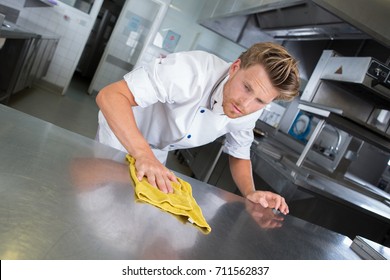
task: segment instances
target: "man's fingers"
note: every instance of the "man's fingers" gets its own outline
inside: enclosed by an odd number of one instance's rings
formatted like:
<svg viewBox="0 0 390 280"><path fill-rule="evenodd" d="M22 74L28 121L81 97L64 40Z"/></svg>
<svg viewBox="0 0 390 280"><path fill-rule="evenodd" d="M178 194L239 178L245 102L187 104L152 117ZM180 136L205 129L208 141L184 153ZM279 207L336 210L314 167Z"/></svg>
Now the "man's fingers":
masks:
<svg viewBox="0 0 390 280"><path fill-rule="evenodd" d="M173 172L170 171L169 170L167 175L169 180L174 182L178 182L177 178Z"/></svg>
<svg viewBox="0 0 390 280"><path fill-rule="evenodd" d="M282 213L286 215L287 214L289 213L288 207L286 201L285 203L285 199L283 197L279 197L276 202L276 204L274 208L278 210Z"/></svg>
<svg viewBox="0 0 390 280"><path fill-rule="evenodd" d="M279 208L280 212L281 212L285 215L287 215L289 213L289 209L286 203L284 203L280 209Z"/></svg>
<svg viewBox="0 0 390 280"><path fill-rule="evenodd" d="M167 188L167 193L172 193L174 192L173 188L171 184L171 182L169 178L167 178L165 182L166 190Z"/></svg>
<svg viewBox="0 0 390 280"><path fill-rule="evenodd" d="M158 185L156 181L156 177L154 176L148 176L147 179L150 184L154 187L158 187Z"/></svg>
<svg viewBox="0 0 390 280"><path fill-rule="evenodd" d="M277 210L279 210L280 207L282 203L281 201L281 197L278 196L274 198L276 199L274 200L275 204L273 208Z"/></svg>
<svg viewBox="0 0 390 280"><path fill-rule="evenodd" d="M253 202L256 203L260 204L262 207L267 208L273 208L279 211L285 215L287 215L289 212L288 206L283 197L274 193L268 192L259 191L255 191L247 196L247 200L248 199Z"/></svg>
<svg viewBox="0 0 390 280"><path fill-rule="evenodd" d="M167 193L172 193L173 191L173 189L169 180L167 177L159 177L159 179L157 181L157 186L162 192Z"/></svg>
<svg viewBox="0 0 390 280"><path fill-rule="evenodd" d="M173 189L171 181L178 182L176 176L169 170L165 167L162 168L156 165L147 165L143 163L139 163L139 166L137 166L137 177L140 182L145 176L148 182L153 186L165 193L173 193Z"/></svg>
<svg viewBox="0 0 390 280"><path fill-rule="evenodd" d="M138 172L137 170L137 178L140 182L142 180L145 174L144 172L139 170Z"/></svg>
<svg viewBox="0 0 390 280"><path fill-rule="evenodd" d="M266 199L264 197L260 197L259 202L264 208L267 208L268 207L268 203Z"/></svg>

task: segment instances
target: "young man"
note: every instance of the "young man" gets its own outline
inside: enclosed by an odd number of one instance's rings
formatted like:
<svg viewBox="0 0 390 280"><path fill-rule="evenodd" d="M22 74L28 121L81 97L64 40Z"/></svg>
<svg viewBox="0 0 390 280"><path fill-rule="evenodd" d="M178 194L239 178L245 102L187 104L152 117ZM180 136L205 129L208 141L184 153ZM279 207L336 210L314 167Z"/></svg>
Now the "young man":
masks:
<svg viewBox="0 0 390 280"><path fill-rule="evenodd" d="M253 180L250 158L250 147L253 140L253 128L264 107L274 100L291 100L298 94L299 82L297 63L293 57L280 45L272 43L257 43L247 50L233 63L228 63L211 54L199 51L182 52L169 55L165 58L155 60L146 67L137 68L125 75L123 80L111 84L101 90L97 97L97 103L100 109L98 138L100 142L124 151L136 158L137 176L141 179L144 175L152 185L167 193L172 192L170 181L175 181L177 177L164 166L168 151L194 147L209 143L223 135L227 136L224 151L229 154L229 163L233 178L243 196L255 203L259 203L263 206L274 208L285 214L288 214L288 207L283 197L271 192L256 191Z"/></svg>

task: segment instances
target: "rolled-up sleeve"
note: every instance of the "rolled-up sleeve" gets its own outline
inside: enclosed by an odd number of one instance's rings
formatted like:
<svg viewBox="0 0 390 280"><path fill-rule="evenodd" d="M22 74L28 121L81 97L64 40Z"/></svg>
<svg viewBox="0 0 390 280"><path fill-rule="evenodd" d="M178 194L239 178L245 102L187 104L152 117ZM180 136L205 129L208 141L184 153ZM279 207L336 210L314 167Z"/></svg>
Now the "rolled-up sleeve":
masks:
<svg viewBox="0 0 390 280"><path fill-rule="evenodd" d="M226 139L223 150L226 153L234 157L242 159L250 159L250 148L252 144L254 138L253 131L252 129L248 129L246 130L242 130L237 132L233 132L226 134Z"/></svg>
<svg viewBox="0 0 390 280"><path fill-rule="evenodd" d="M124 77L125 82L126 80L127 85L132 92L136 102L141 107L146 107L157 102L161 99L160 94L156 87L155 88L154 82L150 79L150 75L144 67L140 67L128 73Z"/></svg>
<svg viewBox="0 0 390 280"><path fill-rule="evenodd" d="M158 58L143 66L135 69L123 77L134 96L135 100L140 107L146 107L158 102L167 103L181 102L193 97L193 91L199 87L203 87L205 82L202 80L207 77L203 74L204 70L200 69L199 62L204 56L195 55L195 54L190 55L182 53L173 53L164 58Z"/></svg>

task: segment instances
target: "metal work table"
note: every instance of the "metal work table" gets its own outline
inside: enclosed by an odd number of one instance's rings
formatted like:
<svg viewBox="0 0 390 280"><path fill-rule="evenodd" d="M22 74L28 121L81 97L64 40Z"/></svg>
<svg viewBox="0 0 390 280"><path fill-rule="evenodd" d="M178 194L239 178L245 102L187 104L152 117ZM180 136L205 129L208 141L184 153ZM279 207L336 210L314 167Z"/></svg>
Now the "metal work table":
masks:
<svg viewBox="0 0 390 280"><path fill-rule="evenodd" d="M84 137L0 104L0 156L0 259L305 259L360 259L350 247L353 241L349 238L291 216L281 217L269 209L256 208L241 197L180 174L176 174L191 183L194 195L212 229L211 233L206 235L189 223L184 223L175 217L148 204L135 202L133 188L125 161L125 154Z"/></svg>
<svg viewBox="0 0 390 280"><path fill-rule="evenodd" d="M257 154L255 162L259 160L265 162L279 173L279 174L298 187L306 189L342 203L347 204L356 209L378 218L378 219L390 224L390 204L389 195L380 190L376 190L367 186L358 185L352 183L348 184L326 176L308 168L298 167L296 164L283 154L283 150L272 146L269 141L263 141L253 153ZM277 191L287 197L293 196L294 188L286 189L279 189L276 187ZM263 177L267 171L264 170L264 165L261 165L262 168L254 170L260 172ZM274 146L276 141L272 141Z"/></svg>
<svg viewBox="0 0 390 280"><path fill-rule="evenodd" d="M270 137L259 141L258 145L252 148L252 161L254 172L274 190L284 196L290 205L290 212L301 218L348 236L352 239L359 235L365 235L374 241L387 245L389 241L388 236L390 229L390 202L389 195L381 190L374 187L359 185L339 177L332 177L315 169L314 165L297 166L290 151L274 138Z"/></svg>
<svg viewBox="0 0 390 280"><path fill-rule="evenodd" d="M6 21L4 21L0 27L0 38L15 39L24 39L37 38L41 37L40 35L21 28L10 22Z"/></svg>
<svg viewBox="0 0 390 280"><path fill-rule="evenodd" d="M0 29L0 58L1 62L0 69L0 102L4 104L8 103L14 94L40 80L46 74L48 67L48 62L51 60L59 38L57 35L46 32L43 34L38 34L32 31L18 26L10 22L5 22Z"/></svg>

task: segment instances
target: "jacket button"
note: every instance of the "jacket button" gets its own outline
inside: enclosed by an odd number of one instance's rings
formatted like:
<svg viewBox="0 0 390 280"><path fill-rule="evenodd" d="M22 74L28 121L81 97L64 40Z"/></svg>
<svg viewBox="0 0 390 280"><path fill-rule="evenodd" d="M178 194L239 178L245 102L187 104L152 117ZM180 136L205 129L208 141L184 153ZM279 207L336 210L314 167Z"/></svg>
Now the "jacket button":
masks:
<svg viewBox="0 0 390 280"><path fill-rule="evenodd" d="M201 108L200 113L204 113L205 111L206 110L202 109Z"/></svg>
<svg viewBox="0 0 390 280"><path fill-rule="evenodd" d="M188 139L192 137L190 134L188 135L187 136Z"/></svg>

